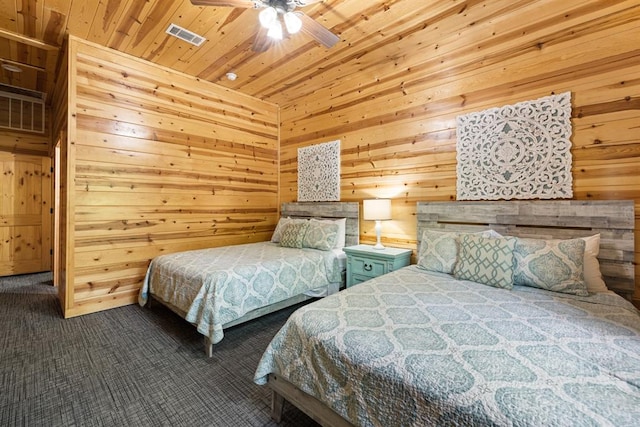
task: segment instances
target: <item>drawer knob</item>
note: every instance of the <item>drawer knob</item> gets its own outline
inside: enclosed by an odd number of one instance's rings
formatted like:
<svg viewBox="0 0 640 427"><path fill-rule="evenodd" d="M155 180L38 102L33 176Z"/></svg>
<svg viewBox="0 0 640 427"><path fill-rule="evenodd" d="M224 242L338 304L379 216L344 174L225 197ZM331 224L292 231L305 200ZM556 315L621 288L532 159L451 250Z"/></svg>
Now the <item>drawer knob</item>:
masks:
<svg viewBox="0 0 640 427"><path fill-rule="evenodd" d="M365 263L363 267L365 271L371 271L372 269L372 264L367 264Z"/></svg>

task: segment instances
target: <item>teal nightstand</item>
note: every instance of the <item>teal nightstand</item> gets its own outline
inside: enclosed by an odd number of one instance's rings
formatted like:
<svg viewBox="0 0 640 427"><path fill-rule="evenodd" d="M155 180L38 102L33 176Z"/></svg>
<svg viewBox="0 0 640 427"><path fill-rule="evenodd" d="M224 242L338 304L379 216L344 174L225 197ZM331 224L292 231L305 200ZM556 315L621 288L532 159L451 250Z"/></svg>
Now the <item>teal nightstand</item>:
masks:
<svg viewBox="0 0 640 427"><path fill-rule="evenodd" d="M373 249L373 246L365 245L348 246L343 249L347 256L347 288L354 285L379 276L409 265L412 252L412 250L387 247L381 250Z"/></svg>

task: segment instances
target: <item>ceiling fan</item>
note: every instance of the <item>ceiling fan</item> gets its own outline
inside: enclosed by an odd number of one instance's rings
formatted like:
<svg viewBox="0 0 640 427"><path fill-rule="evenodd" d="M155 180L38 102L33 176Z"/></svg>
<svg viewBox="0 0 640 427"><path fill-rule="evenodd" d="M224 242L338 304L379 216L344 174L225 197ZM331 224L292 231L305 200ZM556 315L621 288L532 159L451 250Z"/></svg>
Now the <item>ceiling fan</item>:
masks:
<svg viewBox="0 0 640 427"><path fill-rule="evenodd" d="M223 6L239 8L245 8L262 9L259 14L260 28L252 49L257 52L264 52L269 48L273 40L283 39L283 25L287 33L292 34L302 31L310 36L327 48L333 47L340 39L325 27L301 11L296 11L295 9L324 1L322 0L191 0L192 5L211 6Z"/></svg>

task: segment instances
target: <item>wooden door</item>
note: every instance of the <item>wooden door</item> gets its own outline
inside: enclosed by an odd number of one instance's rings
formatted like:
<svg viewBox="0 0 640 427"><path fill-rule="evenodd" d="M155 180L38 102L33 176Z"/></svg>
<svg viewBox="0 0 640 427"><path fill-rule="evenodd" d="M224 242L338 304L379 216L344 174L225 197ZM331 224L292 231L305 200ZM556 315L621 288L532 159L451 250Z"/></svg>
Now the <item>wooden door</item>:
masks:
<svg viewBox="0 0 640 427"><path fill-rule="evenodd" d="M52 238L51 207L51 159L44 157L0 152L0 276L47 271L51 269L51 244Z"/></svg>

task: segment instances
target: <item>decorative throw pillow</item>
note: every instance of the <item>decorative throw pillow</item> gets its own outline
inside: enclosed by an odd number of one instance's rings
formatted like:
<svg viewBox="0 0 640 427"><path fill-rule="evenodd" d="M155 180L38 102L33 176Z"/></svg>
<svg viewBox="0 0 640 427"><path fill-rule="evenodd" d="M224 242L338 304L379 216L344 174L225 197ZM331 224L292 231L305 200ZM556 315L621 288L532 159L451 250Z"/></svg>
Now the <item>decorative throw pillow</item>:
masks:
<svg viewBox="0 0 640 427"><path fill-rule="evenodd" d="M304 247L317 249L326 251L334 248L338 235L339 228L338 224L318 221L309 221L303 240L302 245Z"/></svg>
<svg viewBox="0 0 640 427"><path fill-rule="evenodd" d="M450 274L452 273L457 260L458 250L458 246L456 241L457 233L453 232L442 232L429 230L425 230L423 233L418 254L418 258L417 263L418 267L428 270Z"/></svg>
<svg viewBox="0 0 640 427"><path fill-rule="evenodd" d="M584 257L584 266L583 270L584 278L588 292L593 293L609 291L602 277L599 265L598 259L600 243L600 233L592 236L581 238L586 242Z"/></svg>
<svg viewBox="0 0 640 427"><path fill-rule="evenodd" d="M417 266L427 270L451 274L458 259L458 238L469 233L447 232L432 230L426 230L423 232L418 255ZM489 238L497 238L502 236L494 230L489 229L473 234Z"/></svg>
<svg viewBox="0 0 640 427"><path fill-rule="evenodd" d="M308 220L303 222L292 222L287 224L283 227L279 242L281 247L302 248L303 246L303 241L306 231L308 227Z"/></svg>
<svg viewBox="0 0 640 427"><path fill-rule="evenodd" d="M274 231L271 238L271 242L275 243L279 243L281 237L282 231L286 224L290 222L291 218L287 217L288 218L282 217L281 217L278 222Z"/></svg>
<svg viewBox="0 0 640 427"><path fill-rule="evenodd" d="M459 258L454 268L454 276L459 279L468 280L499 288L511 289L513 285L513 251L515 244L515 238L509 237L492 238L474 234L468 234L458 237L459 249Z"/></svg>
<svg viewBox="0 0 640 427"><path fill-rule="evenodd" d="M547 240L524 238L517 238L514 253L515 268L514 273L514 284L535 287L552 291L583 296L588 296L583 273L585 243L584 239L558 240Z"/></svg>
<svg viewBox="0 0 640 427"><path fill-rule="evenodd" d="M335 244L334 248L338 249L342 249L346 244L346 218L332 219L316 219L314 218L310 221L318 221L316 222L335 224L339 227Z"/></svg>
<svg viewBox="0 0 640 427"><path fill-rule="evenodd" d="M308 222L308 220L299 218L282 217L280 218L272 235L271 242L276 243L280 242L282 232L284 228L287 224L292 223Z"/></svg>

